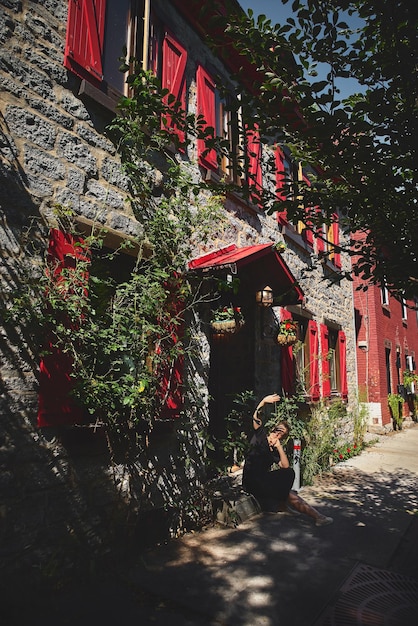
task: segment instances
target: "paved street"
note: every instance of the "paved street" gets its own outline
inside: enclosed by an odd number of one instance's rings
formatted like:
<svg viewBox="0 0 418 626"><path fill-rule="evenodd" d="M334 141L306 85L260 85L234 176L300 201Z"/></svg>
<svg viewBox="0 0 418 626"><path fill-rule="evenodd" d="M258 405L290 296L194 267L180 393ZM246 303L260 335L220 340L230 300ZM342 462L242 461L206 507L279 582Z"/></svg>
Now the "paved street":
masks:
<svg viewBox="0 0 418 626"><path fill-rule="evenodd" d="M281 514L255 516L236 528L219 527L187 536L144 554L133 555L130 565L109 573L89 588L67 590L52 598L37 598L35 605L11 614L7 626L66 624L81 626L93 623L102 625L154 624L168 626L208 625L273 626L346 626L368 624L375 626L415 626L418 622L418 424L408 429L378 438L379 442L358 457L335 467L332 473L301 491L303 497L326 514L334 517L334 525L317 529L310 520L298 515Z"/></svg>

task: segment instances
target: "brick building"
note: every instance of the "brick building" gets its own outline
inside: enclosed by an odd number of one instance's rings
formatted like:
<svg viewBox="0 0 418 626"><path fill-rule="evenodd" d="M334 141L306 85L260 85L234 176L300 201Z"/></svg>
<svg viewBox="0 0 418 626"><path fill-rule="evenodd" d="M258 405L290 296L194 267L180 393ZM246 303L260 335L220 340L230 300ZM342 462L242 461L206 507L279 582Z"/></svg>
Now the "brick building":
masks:
<svg viewBox="0 0 418 626"><path fill-rule="evenodd" d="M366 291L358 290L354 291L354 301L356 322L358 379L360 400L366 404L368 410L370 430L379 432L396 428L389 406L388 397L391 393L403 396L404 400L401 404L401 413L408 422L415 414L413 389L404 384L405 372L416 373L416 358L418 346L418 321L415 301L400 301L391 296L385 287L370 286ZM358 277L354 277L355 288L365 285Z"/></svg>
<svg viewBox="0 0 418 626"><path fill-rule="evenodd" d="M215 430L222 424L231 395L250 388L258 397L276 390L292 393L297 369L303 373L307 402L342 400L349 409L341 430L347 438L353 429L351 412L358 402L352 285L340 275L350 269L350 259L334 246L347 240L336 224L325 233L328 244L312 236L303 223L292 225L283 214L268 215L257 205L231 193L223 206L227 226L217 231L207 245L197 245L187 270L197 276L238 277L240 286L234 303L245 311L246 325L230 343L215 342L209 328L209 306L196 311L200 361L186 365L183 384L189 403L174 428L163 430L153 445L152 454L131 459L136 476L128 475L124 463L110 463L103 436L91 429L63 428L58 401L38 405L40 385L39 355L34 352L29 329L3 327L1 337L0 465L2 469L1 539L2 573L29 570L54 558L62 565L67 547L85 560L106 545L117 524L129 517L129 531L141 544L177 531L180 523L175 512L198 489L205 477L200 431L209 424ZM204 30L195 3L156 0L133 3L136 13L131 13L131 0L70 0L68 4L48 0L0 0L1 165L1 259L2 303L7 305L28 264L39 265L50 238L59 237L53 211L55 204L74 209L80 225L88 229L97 221L107 230L107 244L111 249L124 240L141 241L141 226L125 199L130 189L116 148L105 133L125 84L116 59L127 41L146 68L155 71L190 112L200 112L215 129L222 108L214 77L223 76L227 84L232 70L205 45ZM197 178L214 180L223 173L215 153L205 151L197 139L180 158ZM297 356L276 342L278 322L290 318L297 322L302 347ZM264 185L261 146L254 141L249 165L255 185ZM276 147L279 166L307 176L282 147ZM258 307L255 295L267 286L273 290L273 307ZM196 388L203 403L197 415L186 412ZM127 517L125 495L135 493L135 506ZM191 463L173 463L173 459L184 458L185 451Z"/></svg>

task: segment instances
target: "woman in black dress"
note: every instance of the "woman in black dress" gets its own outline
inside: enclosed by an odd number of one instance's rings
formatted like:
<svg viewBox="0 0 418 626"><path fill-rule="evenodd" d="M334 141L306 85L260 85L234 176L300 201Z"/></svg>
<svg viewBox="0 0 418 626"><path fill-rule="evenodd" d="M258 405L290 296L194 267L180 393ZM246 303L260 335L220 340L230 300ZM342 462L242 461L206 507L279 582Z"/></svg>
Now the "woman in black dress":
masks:
<svg viewBox="0 0 418 626"><path fill-rule="evenodd" d="M321 514L301 498L292 488L295 476L294 470L290 466L286 453L282 447L281 440L289 435L289 425L284 421L279 422L269 434L263 425L260 416L266 403L279 402L280 396L276 394L266 396L260 401L253 415L253 426L255 431L250 443L250 448L244 464L243 477L243 486L245 490L255 496L263 510L272 511L277 511L281 503L285 503L298 512L306 514L314 519L317 526L323 526L332 523L333 519ZM279 469L271 470L272 464L277 464Z"/></svg>

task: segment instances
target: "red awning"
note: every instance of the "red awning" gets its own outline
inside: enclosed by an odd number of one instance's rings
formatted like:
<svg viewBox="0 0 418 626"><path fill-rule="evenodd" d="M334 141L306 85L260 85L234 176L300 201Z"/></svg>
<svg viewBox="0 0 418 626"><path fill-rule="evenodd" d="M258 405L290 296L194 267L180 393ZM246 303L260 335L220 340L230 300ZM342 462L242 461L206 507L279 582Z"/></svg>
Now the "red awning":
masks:
<svg viewBox="0 0 418 626"><path fill-rule="evenodd" d="M227 269L233 274L237 274L242 281L255 290L261 289L268 284L272 288L275 297L281 297L281 304L289 304L299 302L303 299L303 293L295 278L280 254L271 243L238 248L235 244L208 253L189 262L189 270L213 271Z"/></svg>

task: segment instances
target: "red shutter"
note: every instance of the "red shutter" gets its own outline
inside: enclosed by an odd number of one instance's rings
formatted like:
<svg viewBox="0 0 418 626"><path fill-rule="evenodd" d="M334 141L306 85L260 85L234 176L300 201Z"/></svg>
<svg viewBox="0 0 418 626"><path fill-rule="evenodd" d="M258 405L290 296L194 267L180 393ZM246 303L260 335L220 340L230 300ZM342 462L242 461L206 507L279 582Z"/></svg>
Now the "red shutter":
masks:
<svg viewBox="0 0 418 626"><path fill-rule="evenodd" d="M167 308L166 312L169 320L166 326L163 342L159 342L156 352L161 354L163 351L164 364L157 372L159 379L159 389L158 393L162 408L159 414L160 419L176 418L179 417L184 403L183 386L184 364L184 358L181 352L170 358L170 353L172 349L176 347L179 342L183 341L185 328L182 316L185 304L183 298L179 296L179 283L175 275L174 278L166 283L166 287L171 295L170 300L167 304Z"/></svg>
<svg viewBox="0 0 418 626"><path fill-rule="evenodd" d="M332 226L333 236L333 244L338 247L340 242L339 231L339 226L338 215L334 214ZM332 259L334 264L337 268L341 268L341 256L339 251L334 250L333 255L333 259Z"/></svg>
<svg viewBox="0 0 418 626"><path fill-rule="evenodd" d="M319 377L319 369L318 365L319 357L319 343L317 323L310 319L308 323L309 343L309 394L311 401L318 401L320 396Z"/></svg>
<svg viewBox="0 0 418 626"><path fill-rule="evenodd" d="M322 225L318 227L317 231L317 235L316 242L317 252L320 253L325 251L325 247L323 225Z"/></svg>
<svg viewBox="0 0 418 626"><path fill-rule="evenodd" d="M312 223L310 220L306 220L307 227L303 230L303 238L309 246L313 247L313 242L314 236L312 228Z"/></svg>
<svg viewBox="0 0 418 626"><path fill-rule="evenodd" d="M314 235L312 228L312 221L309 217L308 213L309 209L305 209L307 216L305 223L306 225L302 232L302 236L303 238L309 246L313 247ZM303 180L305 184L309 187L311 186L311 182L306 175L303 175Z"/></svg>
<svg viewBox="0 0 418 626"><path fill-rule="evenodd" d="M208 132L208 138L214 138L216 126L215 105L215 83L202 66L199 66L197 70L197 100L198 114L203 116L205 123L205 127ZM215 149L206 150L206 143L204 139L198 139L197 144L199 162L205 167L214 170L218 169L217 157Z"/></svg>
<svg viewBox="0 0 418 626"><path fill-rule="evenodd" d="M276 196L278 201L282 201L286 200L286 197L284 191L285 184L284 179L286 175L285 173L284 160L284 155L282 150L278 145L275 150L275 162L276 184ZM277 219L279 224L283 225L287 224L287 210L285 209L282 211L277 211Z"/></svg>
<svg viewBox="0 0 418 626"><path fill-rule="evenodd" d="M187 59L187 52L170 34L166 33L163 44L162 88L169 90L171 94L175 96L176 100L180 102L182 110L186 111L186 88L185 71ZM185 137L184 131L180 129L176 129L170 119L167 119L167 128L173 128L179 139L180 143L184 143Z"/></svg>
<svg viewBox="0 0 418 626"><path fill-rule="evenodd" d="M253 129L247 129L247 144L248 166L248 182L249 186L254 188L254 200L256 204L260 204L260 200L259 196L262 189L262 145L260 139L260 135L257 126Z"/></svg>
<svg viewBox="0 0 418 626"><path fill-rule="evenodd" d="M70 395L74 384L71 376L72 368L72 359L70 354L63 352L54 346L52 339L46 339L46 353L41 359L40 363L38 409L38 415L37 422L39 427L77 424L83 422L83 410ZM85 250L80 244L82 239L52 228L50 235L50 239L48 251L48 263L52 278L59 283L62 270L74 268L76 263L77 259L86 260ZM87 270L83 276L87 284L88 276Z"/></svg>
<svg viewBox="0 0 418 626"><path fill-rule="evenodd" d="M347 378L346 355L346 337L344 331L339 331L338 336L338 351L339 357L340 379L340 393L343 398L347 398L348 394Z"/></svg>
<svg viewBox="0 0 418 626"><path fill-rule="evenodd" d="M282 392L288 396L294 395L295 370L292 346L281 346L281 384ZM280 320L283 321L287 319L292 319L292 314L285 309L281 309L280 316Z"/></svg>
<svg viewBox="0 0 418 626"><path fill-rule="evenodd" d="M328 357L329 349L329 331L327 326L323 324L320 325L321 345L321 352L322 374L322 394L324 398L330 397L331 393L330 374L330 366Z"/></svg>
<svg viewBox="0 0 418 626"><path fill-rule="evenodd" d="M184 404L183 389L184 357L181 355L166 365L161 373L160 384L160 396L163 405L160 414L160 419L175 418L179 417ZM181 340L184 333L184 327L180 327L171 333L171 340L173 345L176 345L179 340Z"/></svg>
<svg viewBox="0 0 418 626"><path fill-rule="evenodd" d="M64 62L64 66L81 77L89 80L93 79L103 81L102 61L105 21L106 0L69 0L67 29Z"/></svg>

